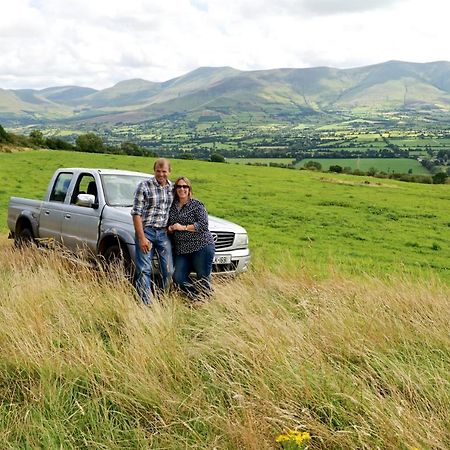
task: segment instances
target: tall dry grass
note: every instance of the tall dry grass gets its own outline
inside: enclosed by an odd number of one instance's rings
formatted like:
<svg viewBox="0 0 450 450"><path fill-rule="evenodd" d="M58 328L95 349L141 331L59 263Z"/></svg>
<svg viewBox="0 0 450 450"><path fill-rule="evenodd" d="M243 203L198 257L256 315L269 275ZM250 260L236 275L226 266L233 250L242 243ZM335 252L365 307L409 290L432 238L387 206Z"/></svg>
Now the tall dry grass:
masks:
<svg viewBox="0 0 450 450"><path fill-rule="evenodd" d="M15 251L7 243L0 244L0 441L5 448L174 449L276 449L275 436L289 428L309 431L312 435L310 449L450 449L450 344L449 329L450 315L448 287L433 279L426 282L398 277L384 282L369 276L355 280L333 274L323 281L293 267L254 272L234 280L216 281L214 299L199 308L190 308L174 294L150 308L141 307L132 288L122 276L110 276L49 251Z"/></svg>

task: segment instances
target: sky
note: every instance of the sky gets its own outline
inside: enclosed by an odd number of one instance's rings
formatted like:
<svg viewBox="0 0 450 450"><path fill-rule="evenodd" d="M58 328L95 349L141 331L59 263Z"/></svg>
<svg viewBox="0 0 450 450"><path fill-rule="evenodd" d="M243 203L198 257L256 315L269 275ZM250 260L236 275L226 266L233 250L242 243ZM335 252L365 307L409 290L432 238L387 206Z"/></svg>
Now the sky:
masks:
<svg viewBox="0 0 450 450"><path fill-rule="evenodd" d="M340 68L358 67L393 60L416 62L450 61L450 34L448 24L450 3L446 0L76 0L15 0L2 2L0 18L0 89L38 88L73 85L104 89L126 79L140 78L150 81L166 81L203 66L229 66L241 70L255 70L291 67L298 68L325 66Z"/></svg>

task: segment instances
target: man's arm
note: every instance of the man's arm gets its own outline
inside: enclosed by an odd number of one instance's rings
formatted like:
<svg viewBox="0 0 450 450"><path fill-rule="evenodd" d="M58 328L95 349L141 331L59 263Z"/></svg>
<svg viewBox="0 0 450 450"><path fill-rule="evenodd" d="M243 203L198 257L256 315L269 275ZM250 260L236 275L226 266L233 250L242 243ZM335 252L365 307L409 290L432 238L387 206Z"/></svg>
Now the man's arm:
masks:
<svg viewBox="0 0 450 450"><path fill-rule="evenodd" d="M145 237L142 221L142 217L139 215L133 215L133 222L136 234L140 248L143 253L146 253L150 251L152 245L150 241Z"/></svg>
<svg viewBox="0 0 450 450"><path fill-rule="evenodd" d="M143 208L144 198L144 192L143 183L141 182L138 186L134 194L133 207L131 211L135 231L138 242L136 243L140 248L143 253L147 253L151 248L151 242L145 237L142 219Z"/></svg>

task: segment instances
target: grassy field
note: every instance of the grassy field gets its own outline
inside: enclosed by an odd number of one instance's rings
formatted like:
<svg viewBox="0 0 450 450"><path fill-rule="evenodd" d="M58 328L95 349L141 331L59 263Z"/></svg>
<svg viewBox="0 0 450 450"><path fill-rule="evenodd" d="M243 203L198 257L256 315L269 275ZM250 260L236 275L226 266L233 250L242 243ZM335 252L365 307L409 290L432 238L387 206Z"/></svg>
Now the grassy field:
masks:
<svg viewBox="0 0 450 450"><path fill-rule="evenodd" d="M338 159L306 159L297 163L297 167L302 167L306 162L311 160L319 162L322 166L323 170L328 170L331 165L339 165L342 167L349 167L353 169L357 168L366 172L373 167L379 172L383 171L387 173L408 173L409 169L414 174L429 174L429 171L425 168L416 160L405 158L368 158L352 159L340 158Z"/></svg>
<svg viewBox="0 0 450 450"><path fill-rule="evenodd" d="M387 283L368 276L362 281L334 274L322 281L292 261L283 267L270 267L224 283L216 282L214 300L197 309L188 308L176 295L169 295L149 310L139 305L132 287L118 273L112 278L53 252L14 251L0 240L0 387L0 436L2 448L21 449L255 449L282 449L274 442L279 434L293 429L311 433L310 449L433 449L442 450L450 448L448 408L450 397L450 342L448 332L450 301L448 287L433 279L423 282L393 275Z"/></svg>
<svg viewBox="0 0 450 450"><path fill-rule="evenodd" d="M406 183L370 178L327 174L304 171L192 161L173 160L173 176L186 175L192 179L195 194L204 201L210 213L237 222L248 229L255 265L282 265L285 258L290 257L304 267L315 267L318 273L325 274L336 269L358 274L375 273L381 275L393 272L407 272L421 275L430 271L450 280L450 212L449 206L450 192L448 185L429 185ZM0 155L0 170L3 176L3 183L0 189L0 226L6 235L6 215L8 198L12 195L42 199L53 171L59 167L103 167L150 171L153 160L138 157L66 152L35 151Z"/></svg>
<svg viewBox="0 0 450 450"><path fill-rule="evenodd" d="M195 192L211 213L240 223L249 231L253 260L250 272L235 279L215 280L213 300L195 309L174 293L169 293L150 309L142 307L132 286L118 270L108 274L65 253L32 249L16 250L6 238L6 207L10 194L41 199L55 167L104 167L150 171L152 160L147 158L44 151L0 154L0 170L3 182L0 192L0 441L5 449L221 449L282 450L275 438L288 430L307 431L311 436L309 450L385 449L389 450L450 449L450 349L448 326L450 319L450 194L449 185L426 185L274 168L173 160L173 176L186 175L192 179Z"/></svg>

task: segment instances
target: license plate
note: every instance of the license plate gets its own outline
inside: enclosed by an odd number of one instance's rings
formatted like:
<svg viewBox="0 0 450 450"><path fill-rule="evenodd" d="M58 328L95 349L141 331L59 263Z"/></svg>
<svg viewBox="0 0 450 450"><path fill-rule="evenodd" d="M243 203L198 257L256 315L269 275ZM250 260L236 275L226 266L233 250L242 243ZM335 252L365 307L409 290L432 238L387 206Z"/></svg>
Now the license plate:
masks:
<svg viewBox="0 0 450 450"><path fill-rule="evenodd" d="M231 255L215 255L213 260L213 264L230 264L231 262Z"/></svg>

